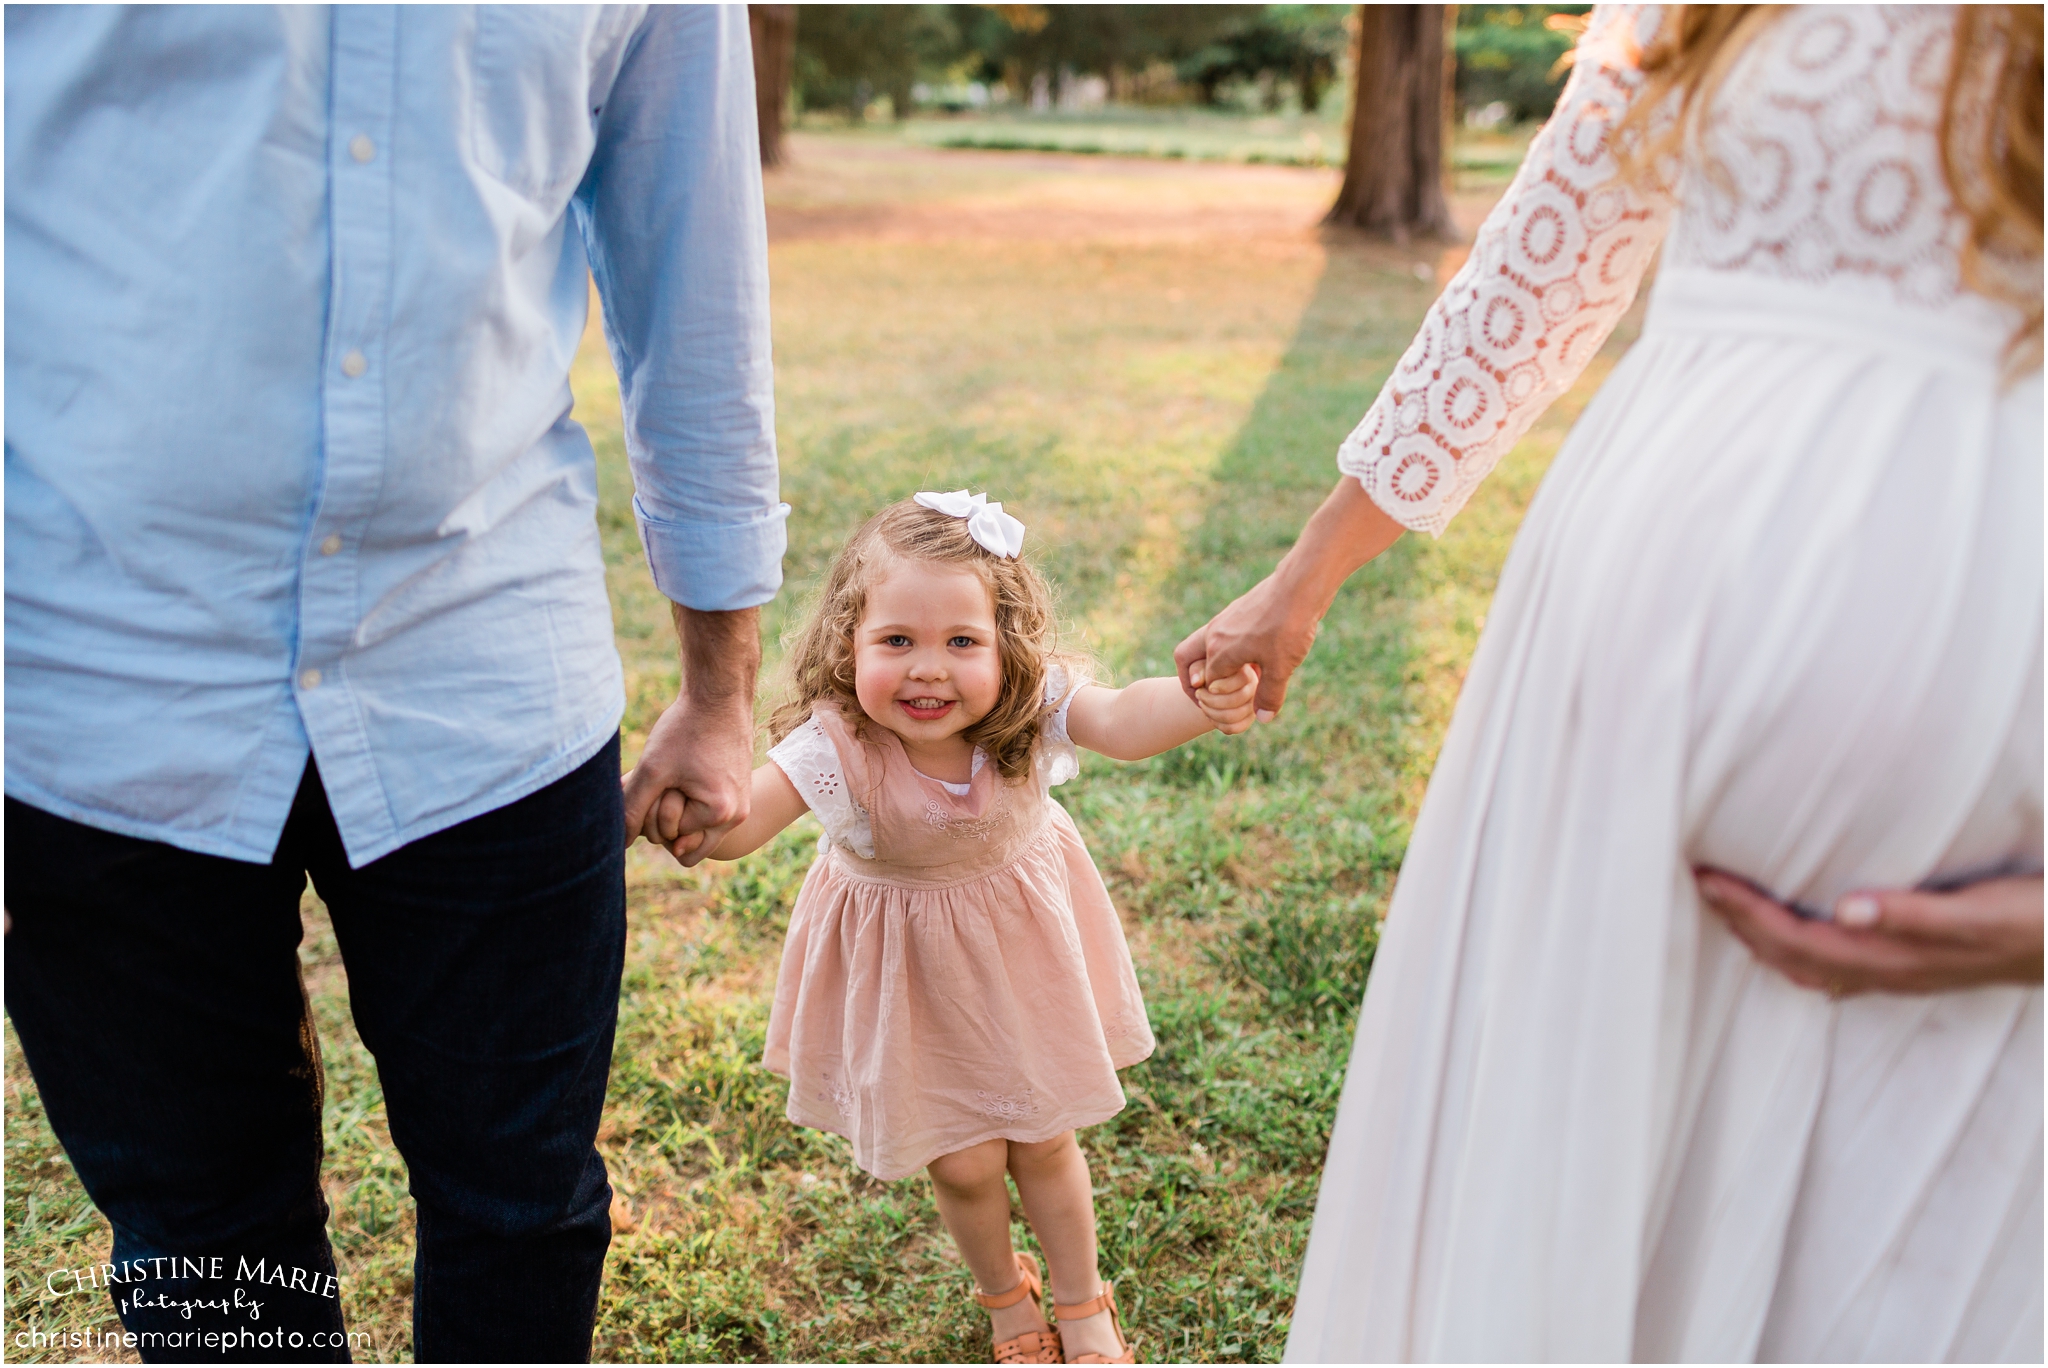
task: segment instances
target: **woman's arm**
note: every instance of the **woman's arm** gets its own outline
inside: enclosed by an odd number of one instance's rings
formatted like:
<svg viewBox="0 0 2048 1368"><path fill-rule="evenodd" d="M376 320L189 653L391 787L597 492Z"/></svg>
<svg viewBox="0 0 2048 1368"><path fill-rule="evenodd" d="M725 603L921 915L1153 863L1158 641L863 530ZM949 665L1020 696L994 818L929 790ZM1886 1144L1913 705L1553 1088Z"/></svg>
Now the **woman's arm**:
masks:
<svg viewBox="0 0 2048 1368"><path fill-rule="evenodd" d="M1249 727L1255 675L1245 671L1236 678L1220 677L1216 686L1202 689L1198 694L1183 691L1179 678L1169 677L1144 679L1120 689L1086 685L1074 696L1067 713L1067 736L1077 745L1118 760L1134 761L1160 754L1217 728L1233 734Z"/></svg>
<svg viewBox="0 0 2048 1368"><path fill-rule="evenodd" d="M1346 475L1311 517L1302 534L1272 574L1183 641L1173 655L1189 699L1212 678L1225 678L1252 664L1259 670L1256 704L1258 720L1271 720L1282 707L1290 678L1313 644L1320 622L1345 579L1396 541L1405 529L1369 498L1356 480Z"/></svg>
<svg viewBox="0 0 2048 1368"><path fill-rule="evenodd" d="M1434 304L1372 407L1338 450L1337 463L1399 524L1439 535L1493 467L1555 399L1573 384L1626 313L1670 220L1674 199L1661 183L1623 171L1617 133L1643 83L1637 30L1642 6L1601 5L1575 51L1573 70L1550 118L1534 138L1511 185L1480 228L1467 260Z"/></svg>
<svg viewBox="0 0 2048 1368"><path fill-rule="evenodd" d="M1339 449L1336 463L1344 476L1275 573L1184 642L1174 655L1184 687L1252 661L1262 668L1258 707L1262 720L1279 712L1290 676L1312 645L1316 625L1344 578L1392 544L1404 527L1439 534L1497 461L1583 370L1630 305L1672 210L1668 193L1622 175L1613 136L1643 79L1635 68L1638 6L1599 6L1578 49L1572 77L1505 195L1482 226L1465 264L1436 301L1372 407Z"/></svg>
<svg viewBox="0 0 2048 1368"><path fill-rule="evenodd" d="M720 843L708 853L708 858L727 861L738 859L759 849L808 810L804 800L779 766L771 761L754 770L752 779L750 812L745 820L725 834Z"/></svg>
<svg viewBox="0 0 2048 1368"><path fill-rule="evenodd" d="M1701 869L1696 882L1708 908L1721 916L1762 962L1800 985L1841 997L1867 992L1922 994L1993 984L2041 985L2043 979L2043 880L2039 877L1990 879L1945 893L1899 890L1852 893L1837 902L1832 921L1806 920L1736 877Z"/></svg>

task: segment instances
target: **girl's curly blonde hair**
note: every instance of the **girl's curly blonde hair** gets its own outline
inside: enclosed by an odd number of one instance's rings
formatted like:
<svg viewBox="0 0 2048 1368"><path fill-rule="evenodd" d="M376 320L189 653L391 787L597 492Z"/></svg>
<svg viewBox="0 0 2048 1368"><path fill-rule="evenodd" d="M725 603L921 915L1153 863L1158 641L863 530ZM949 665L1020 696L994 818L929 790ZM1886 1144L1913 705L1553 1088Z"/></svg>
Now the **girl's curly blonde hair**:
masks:
<svg viewBox="0 0 2048 1368"><path fill-rule="evenodd" d="M993 600L1001 685L997 705L965 733L1007 780L1027 775L1044 710L1043 698L1048 665L1059 659L1075 681L1092 672L1084 659L1058 652L1055 604L1051 586L1026 559L998 557L971 540L966 521L905 500L876 512L851 538L836 559L804 623L789 640L784 667L784 697L768 720L772 745L806 722L819 702L834 701L855 732L873 738L855 689L855 638L871 590L893 566L905 561L969 569L985 583Z"/></svg>

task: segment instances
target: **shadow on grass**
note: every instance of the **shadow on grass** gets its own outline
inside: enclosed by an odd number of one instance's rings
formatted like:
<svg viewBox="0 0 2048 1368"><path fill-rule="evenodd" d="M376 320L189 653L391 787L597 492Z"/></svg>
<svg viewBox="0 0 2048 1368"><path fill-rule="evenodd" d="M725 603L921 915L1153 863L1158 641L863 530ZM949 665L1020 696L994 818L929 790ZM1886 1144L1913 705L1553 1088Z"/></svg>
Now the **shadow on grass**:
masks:
<svg viewBox="0 0 2048 1368"><path fill-rule="evenodd" d="M1183 1359L1269 1361L1279 1357L1357 1007L1405 840L1417 661L1412 606L1419 549L1404 539L1345 586L1295 684L1282 720L1236 738L1212 736L1138 766L1094 765L1069 800L1128 912L1153 923L1178 920L1201 952L1175 973L1156 961L1145 970L1159 1053L1125 1075L1135 1106L1086 1137L1097 1168L1105 1272L1133 1277L1152 1353ZM1199 522L1187 533L1162 613L1144 638L1139 674L1168 673L1177 641L1269 572L1335 482L1334 450L1372 401L1434 292L1405 254L1332 233L1326 267L1285 354L1217 468Z"/></svg>
<svg viewBox="0 0 2048 1368"><path fill-rule="evenodd" d="M1166 618L1147 653L1146 670L1171 671L1171 652L1178 640L1270 572L1336 481L1335 450L1373 401L1435 289L1416 278L1405 254L1326 229L1327 264L1287 351L1213 475L1214 487L1200 525L1189 535ZM1378 712L1406 683L1410 653L1405 599L1413 577L1415 547L1405 538L1348 582L1329 613L1317 643L1296 679L1283 720L1236 739L1217 737L1162 757L1165 772L1205 771L1219 753L1244 752L1246 773L1319 775L1371 748L1371 733L1358 731L1358 719Z"/></svg>

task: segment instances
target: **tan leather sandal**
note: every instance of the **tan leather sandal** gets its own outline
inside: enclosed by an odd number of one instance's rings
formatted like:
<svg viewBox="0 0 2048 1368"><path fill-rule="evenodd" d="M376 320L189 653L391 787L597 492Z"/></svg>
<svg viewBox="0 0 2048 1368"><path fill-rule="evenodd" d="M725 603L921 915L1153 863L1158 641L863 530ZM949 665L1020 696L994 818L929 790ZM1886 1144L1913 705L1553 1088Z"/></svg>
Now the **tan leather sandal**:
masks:
<svg viewBox="0 0 2048 1368"><path fill-rule="evenodd" d="M1097 1354L1087 1353L1064 1359L1066 1363L1085 1364L1136 1364L1135 1349L1125 1337L1113 1298L1113 1284L1107 1281L1102 1284L1102 1292L1094 1298L1075 1304L1054 1304L1056 1321L1070 1321L1092 1316L1106 1309L1110 1313L1111 1323L1121 1349L1118 1357L1110 1358Z"/></svg>
<svg viewBox="0 0 2048 1368"><path fill-rule="evenodd" d="M994 1346L992 1361L999 1364L1063 1363L1061 1342L1056 1329L1045 1328L1015 1337ZM993 1310L1008 1308L1029 1297L1035 1300L1041 1298L1043 1285L1035 1259L1019 1250L1014 1254L1021 1281L1008 1292L990 1295L976 1289L973 1293L974 1300L983 1307Z"/></svg>

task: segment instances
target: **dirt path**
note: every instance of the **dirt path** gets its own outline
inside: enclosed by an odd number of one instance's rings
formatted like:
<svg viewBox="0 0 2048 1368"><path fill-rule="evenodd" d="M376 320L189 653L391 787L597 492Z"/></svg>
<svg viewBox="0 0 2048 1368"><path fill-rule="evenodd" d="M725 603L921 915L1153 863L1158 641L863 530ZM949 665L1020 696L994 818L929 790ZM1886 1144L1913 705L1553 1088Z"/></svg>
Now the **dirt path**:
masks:
<svg viewBox="0 0 2048 1368"><path fill-rule="evenodd" d="M1206 241L1312 242L1341 179L1336 170L1041 152L993 152L919 147L868 136L811 133L792 136L790 162L766 176L770 243L825 239L887 242L1026 241L1137 244ZM1469 233L1498 196L1497 189L1458 195L1455 210ZM1408 255L1435 255L1428 247Z"/></svg>

